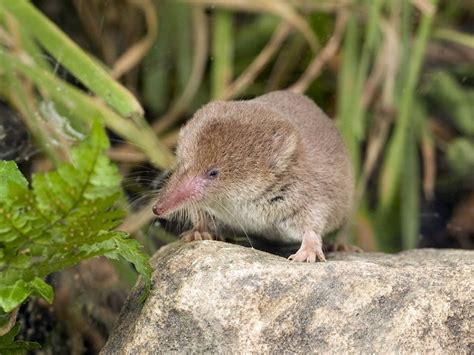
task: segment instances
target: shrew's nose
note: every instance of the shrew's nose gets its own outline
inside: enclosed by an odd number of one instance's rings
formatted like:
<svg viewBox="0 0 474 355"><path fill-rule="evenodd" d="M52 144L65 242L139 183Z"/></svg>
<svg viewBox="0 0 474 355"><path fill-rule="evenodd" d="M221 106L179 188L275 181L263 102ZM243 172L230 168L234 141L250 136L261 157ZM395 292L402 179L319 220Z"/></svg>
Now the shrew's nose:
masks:
<svg viewBox="0 0 474 355"><path fill-rule="evenodd" d="M158 216L162 215L164 212L164 208L162 207L157 204L155 204L152 208L153 213Z"/></svg>

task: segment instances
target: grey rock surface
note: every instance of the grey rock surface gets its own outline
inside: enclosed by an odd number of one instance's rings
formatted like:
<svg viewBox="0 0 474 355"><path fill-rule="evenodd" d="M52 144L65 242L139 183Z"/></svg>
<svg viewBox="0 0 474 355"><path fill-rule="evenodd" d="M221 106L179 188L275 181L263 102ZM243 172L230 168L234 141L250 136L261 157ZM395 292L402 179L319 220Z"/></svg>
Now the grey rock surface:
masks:
<svg viewBox="0 0 474 355"><path fill-rule="evenodd" d="M329 254L328 262L311 264L290 262L283 258L252 249L220 242L204 241L185 244L173 244L159 251L153 258L153 289L144 304L138 301L142 286L136 286L123 309L117 327L103 350L103 354L200 353L342 353L454 353L459 354L474 353L474 251L446 250L418 250L389 255L377 253L355 254Z"/></svg>

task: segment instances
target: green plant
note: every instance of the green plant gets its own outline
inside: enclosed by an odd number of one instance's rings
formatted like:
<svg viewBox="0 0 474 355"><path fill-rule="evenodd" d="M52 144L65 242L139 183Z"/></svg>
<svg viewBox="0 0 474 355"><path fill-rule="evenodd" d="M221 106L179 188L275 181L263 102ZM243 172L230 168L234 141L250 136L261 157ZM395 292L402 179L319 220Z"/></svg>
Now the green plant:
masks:
<svg viewBox="0 0 474 355"><path fill-rule="evenodd" d="M19 333L20 329L20 325L18 322L7 334L0 338L0 353L4 355L14 355L23 354L28 351L33 350L39 348L39 344L35 342L15 341L15 336Z"/></svg>
<svg viewBox="0 0 474 355"><path fill-rule="evenodd" d="M110 162L105 153L109 143L103 128L97 124L93 126L91 136L77 146L71 149L70 163L61 163L56 171L33 175L30 189L27 181L14 162L0 161L0 286L0 310L11 312L21 304L29 295L38 295L50 303L53 299L53 288L43 280L48 274L78 263L83 260L102 255L112 259L123 259L134 264L137 270L144 278L146 290L150 287L151 268L148 264L148 258L140 249L140 244L123 232L114 230L122 221L126 211L121 207L123 199L120 183L121 178L115 165Z"/></svg>
<svg viewBox="0 0 474 355"><path fill-rule="evenodd" d="M44 102L53 102L60 113L67 118L76 130L84 132L90 125L90 117L97 117L103 120L107 126L121 137L140 148L155 166L166 169L175 161L172 153L159 140L143 117L143 110L135 97L113 77L100 62L87 54L32 4L26 0L13 1L7 0L0 0L0 86L0 97L6 101L20 113L39 146L56 162L60 160L57 153L48 143L51 133L45 126L48 119L44 114L38 114L40 104ZM45 60L45 53L62 66L89 90L97 96L98 100L59 77L56 72L56 67Z"/></svg>

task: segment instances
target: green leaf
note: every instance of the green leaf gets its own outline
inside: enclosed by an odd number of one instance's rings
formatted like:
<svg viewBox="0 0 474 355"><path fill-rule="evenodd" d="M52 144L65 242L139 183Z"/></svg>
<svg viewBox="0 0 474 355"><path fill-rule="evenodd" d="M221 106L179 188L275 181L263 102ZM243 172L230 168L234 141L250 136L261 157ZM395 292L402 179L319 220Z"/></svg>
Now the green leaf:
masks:
<svg viewBox="0 0 474 355"><path fill-rule="evenodd" d="M54 297L54 293L53 288L41 279L37 277L36 276L30 284L30 285L35 293L44 299L49 303L51 304L53 301Z"/></svg>
<svg viewBox="0 0 474 355"><path fill-rule="evenodd" d="M402 174L402 166L406 155L406 151L410 121L414 113L416 86L419 80L424 56L433 22L434 15L426 13L422 15L413 46L411 55L406 57L407 62L406 67L406 76L405 80L400 80L401 90L399 104L399 112L393 134L389 141L385 159L380 176L379 192L380 198L380 205L379 209L388 209L393 205L400 190L400 181ZM430 3L436 6L438 0L431 0Z"/></svg>
<svg viewBox="0 0 474 355"><path fill-rule="evenodd" d="M154 133L149 128L146 122L143 118L137 119L135 123L128 119L121 116L91 96L70 84L62 80L50 72L24 61L18 57L11 54L4 50L0 46L0 62L6 69L8 74L16 79L18 78L12 74L20 73L33 83L40 92L44 92L48 100L52 99L55 103L64 108L69 112L69 116L72 116L82 122L80 124L88 123L98 119L104 120L108 127L118 134L141 148L149 157L152 163L161 168L169 168L174 162L174 156L168 148L159 141ZM29 116L33 116L34 112L27 112ZM18 93L18 88L15 88L15 93ZM24 100L26 106L26 97Z"/></svg>
<svg viewBox="0 0 474 355"><path fill-rule="evenodd" d="M18 280L11 286L2 287L0 290L0 307L6 312L10 312L25 300L31 293L35 293L43 298L50 303L52 303L53 297L53 290L51 286L45 283L42 279L35 277L31 282L27 282L24 280Z"/></svg>
<svg viewBox="0 0 474 355"><path fill-rule="evenodd" d="M151 276L152 270L148 262L148 258L146 256L141 250L141 245L135 240L128 238L126 238L126 234L122 233L118 234L118 232L113 238L116 245L118 255L122 258L134 264L134 265L137 270L143 277L146 285L150 285L151 280Z"/></svg>
<svg viewBox="0 0 474 355"><path fill-rule="evenodd" d="M420 205L420 189L421 185L420 172L420 162L418 156L417 145L417 141L420 123L426 119L427 115L422 105L417 100L415 104L413 118L410 123L410 128L408 133L405 159L401 175L400 217L402 237L402 245L403 249L412 249L417 247L419 237Z"/></svg>
<svg viewBox="0 0 474 355"><path fill-rule="evenodd" d="M20 328L20 324L18 322L8 333L0 338L0 354L5 355L16 355L25 354L29 351L39 348L41 346L35 342L15 341L14 338L19 332Z"/></svg>
<svg viewBox="0 0 474 355"><path fill-rule="evenodd" d="M447 150L447 159L450 166L456 174L461 177L464 177L474 172L474 142L470 140L463 138L457 138L450 143Z"/></svg>
<svg viewBox="0 0 474 355"><path fill-rule="evenodd" d="M430 84L428 87L430 96L438 103L442 106L443 110L452 118L455 125L461 132L467 135L474 136L474 103L472 93L474 92L463 88L457 82L453 76L447 72L441 71L434 74L431 78Z"/></svg>
<svg viewBox="0 0 474 355"><path fill-rule="evenodd" d="M4 201L14 197L15 193L16 193L22 190L27 191L28 183L19 170L15 162L13 161L0 161L0 201Z"/></svg>
<svg viewBox="0 0 474 355"><path fill-rule="evenodd" d="M27 298L30 292L28 285L25 281L20 279L16 281L13 285L9 286L3 286L0 290L0 306L5 312L9 312L16 308L20 304Z"/></svg>
<svg viewBox="0 0 474 355"><path fill-rule="evenodd" d="M71 150L71 163L62 163L57 170L42 174L32 175L32 189L29 189L26 181L14 163L1 162L0 169L1 193L4 198L0 200L0 287L0 308L7 312L17 307L32 293L51 303L53 299L53 289L42 280L48 274L76 264L83 260L93 257L103 255L116 259L123 259L134 264L137 271L143 274L148 290L150 282L151 269L148 263L148 257L142 252L139 244L125 233L112 230L122 223L125 212L120 206L123 199L118 170L105 155L109 143L103 127L97 123L93 128L90 136L79 145Z"/></svg>
<svg viewBox="0 0 474 355"><path fill-rule="evenodd" d="M32 5L29 1L23 0L0 0L0 6L4 8L17 18L23 29L36 39L43 47L86 86L91 90L102 98L112 107L118 112L129 117L143 114L143 110L134 96L125 88L112 78L106 70L83 51L52 22Z"/></svg>

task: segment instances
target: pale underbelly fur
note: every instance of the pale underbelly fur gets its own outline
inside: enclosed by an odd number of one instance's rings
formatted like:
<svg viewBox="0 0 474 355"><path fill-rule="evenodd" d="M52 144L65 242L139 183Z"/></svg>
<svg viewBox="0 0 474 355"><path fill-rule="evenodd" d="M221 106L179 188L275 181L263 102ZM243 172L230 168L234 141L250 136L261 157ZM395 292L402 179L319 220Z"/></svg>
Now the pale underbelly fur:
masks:
<svg viewBox="0 0 474 355"><path fill-rule="evenodd" d="M248 234L257 235L273 241L284 243L291 243L300 242L302 239L302 235L298 235L292 232L290 228L286 228L283 226L268 222L268 216L257 208L243 208L239 209L231 206L219 207L208 210L208 213L214 216L218 221L231 228L242 235Z"/></svg>

